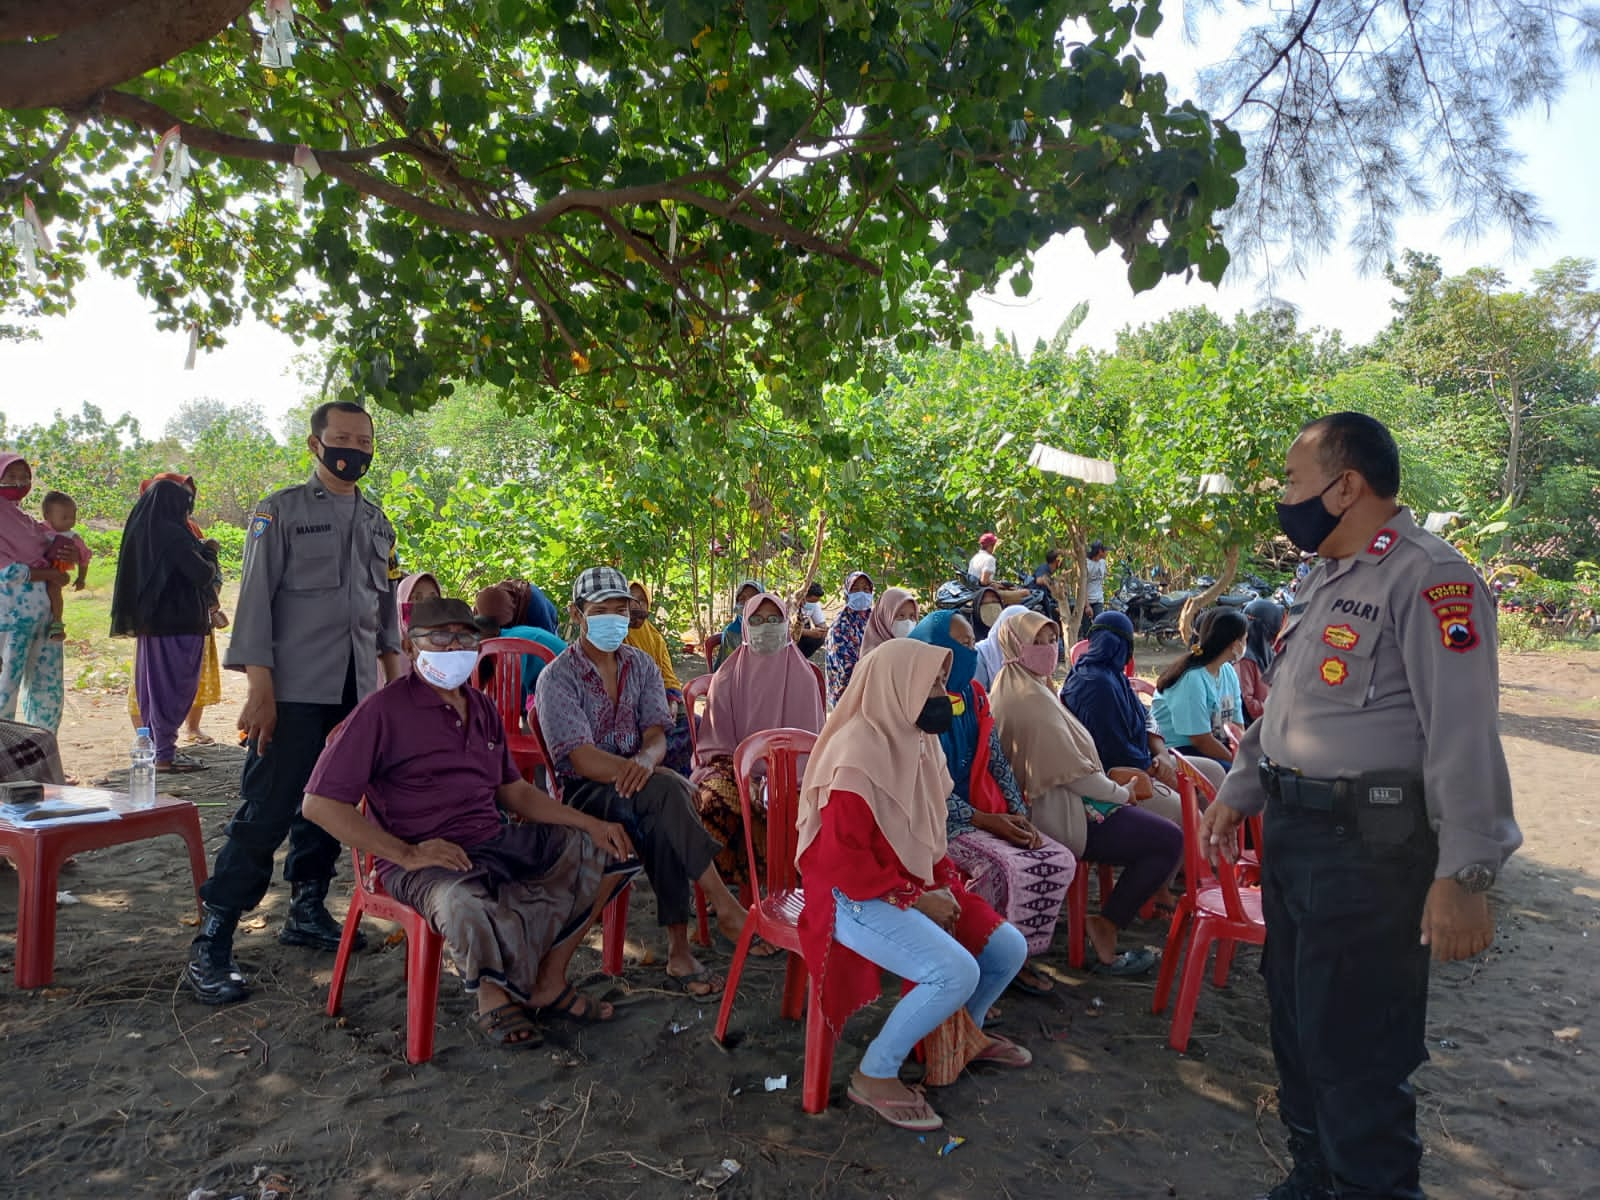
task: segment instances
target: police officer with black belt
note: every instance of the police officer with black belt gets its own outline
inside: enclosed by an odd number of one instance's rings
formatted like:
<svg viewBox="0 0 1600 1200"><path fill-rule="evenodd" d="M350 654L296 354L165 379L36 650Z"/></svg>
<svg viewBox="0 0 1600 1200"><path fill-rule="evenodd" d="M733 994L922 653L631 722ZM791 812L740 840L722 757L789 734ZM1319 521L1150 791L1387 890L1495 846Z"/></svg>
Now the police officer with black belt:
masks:
<svg viewBox="0 0 1600 1200"><path fill-rule="evenodd" d="M1494 602L1481 578L1451 546L1421 529L1397 500L1401 468L1395 440L1381 423L1362 413L1339 412L1307 424L1288 453L1280 525L1292 542L1322 559L1297 592L1269 677L1272 687L1263 717L1247 731L1223 788L1203 819L1200 835L1210 857L1233 857L1238 823L1265 810L1262 886L1266 936L1262 965L1270 1006L1271 1041L1279 1074L1279 1109L1294 1160L1291 1175L1268 1193L1270 1200L1422 1197L1412 1073L1423 1060L1429 961L1463 960L1489 947L1495 929L1485 893L1520 840L1498 727L1498 673Z"/></svg>
<svg viewBox="0 0 1600 1200"><path fill-rule="evenodd" d="M286 944L336 950L343 929L324 906L340 849L338 841L300 815L304 788L329 733L361 699L396 674L400 662L395 587L398 576L394 530L379 507L356 487L374 457L371 415L355 403L329 402L314 410L307 444L317 464L308 482L279 490L263 500L252 517L246 543L243 574L226 665L247 674L250 690L238 722L249 750L241 778L241 805L230 823L211 878L201 887L205 918L191 949L186 981L203 1003L228 1004L247 998L249 986L233 959L232 942L241 914L258 906L270 884L275 851L289 837L285 876L292 886L292 903L278 939Z"/></svg>

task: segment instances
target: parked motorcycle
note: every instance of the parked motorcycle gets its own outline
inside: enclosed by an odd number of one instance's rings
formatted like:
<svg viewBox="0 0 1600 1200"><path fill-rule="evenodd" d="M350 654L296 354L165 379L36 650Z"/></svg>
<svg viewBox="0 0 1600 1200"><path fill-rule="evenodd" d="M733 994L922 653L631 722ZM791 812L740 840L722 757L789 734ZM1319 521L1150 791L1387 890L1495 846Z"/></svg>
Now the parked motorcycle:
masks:
<svg viewBox="0 0 1600 1200"><path fill-rule="evenodd" d="M935 594L935 606L942 610L958 612L970 621L974 618L973 605L978 595L985 589L968 575L963 574L940 585ZM1032 611L1039 612L1059 623L1060 615L1054 596L1044 589L1036 587L1029 583L1007 583L997 579L991 586L998 590L1025 589L1028 595L1019 602Z"/></svg>
<svg viewBox="0 0 1600 1200"><path fill-rule="evenodd" d="M1126 614L1137 632L1151 638L1163 647L1180 642L1179 620L1184 604L1192 597L1216 583L1214 577L1202 576L1195 581L1197 586L1172 592L1164 592L1152 581L1136 578L1129 572L1124 574L1121 586L1110 605ZM1262 594L1257 588L1240 584L1214 601L1215 605L1239 610ZM1259 582L1255 577L1247 577L1252 583Z"/></svg>

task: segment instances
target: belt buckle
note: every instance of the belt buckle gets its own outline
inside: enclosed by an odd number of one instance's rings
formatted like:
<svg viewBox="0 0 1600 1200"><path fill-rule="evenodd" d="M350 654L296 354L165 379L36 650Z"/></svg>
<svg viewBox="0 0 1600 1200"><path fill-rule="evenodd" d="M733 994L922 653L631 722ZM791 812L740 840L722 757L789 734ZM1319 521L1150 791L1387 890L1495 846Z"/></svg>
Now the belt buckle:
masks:
<svg viewBox="0 0 1600 1200"><path fill-rule="evenodd" d="M1401 787L1385 786L1372 786L1367 789L1367 803L1372 806L1379 807L1397 807L1403 803L1404 791Z"/></svg>

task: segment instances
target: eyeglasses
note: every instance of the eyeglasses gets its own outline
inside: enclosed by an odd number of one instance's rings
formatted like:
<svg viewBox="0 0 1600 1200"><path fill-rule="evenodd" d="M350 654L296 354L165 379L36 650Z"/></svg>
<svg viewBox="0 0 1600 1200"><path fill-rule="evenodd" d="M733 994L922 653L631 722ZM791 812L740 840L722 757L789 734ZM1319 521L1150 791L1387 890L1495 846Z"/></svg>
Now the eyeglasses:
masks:
<svg viewBox="0 0 1600 1200"><path fill-rule="evenodd" d="M465 649L478 649L484 637L479 633L464 631L431 630L422 632L415 632L410 635L413 641L425 644L435 649L446 649L453 646Z"/></svg>
<svg viewBox="0 0 1600 1200"><path fill-rule="evenodd" d="M779 625L784 622L784 618L780 615L774 614L768 615L756 615L749 618L749 622L752 626L773 625Z"/></svg>

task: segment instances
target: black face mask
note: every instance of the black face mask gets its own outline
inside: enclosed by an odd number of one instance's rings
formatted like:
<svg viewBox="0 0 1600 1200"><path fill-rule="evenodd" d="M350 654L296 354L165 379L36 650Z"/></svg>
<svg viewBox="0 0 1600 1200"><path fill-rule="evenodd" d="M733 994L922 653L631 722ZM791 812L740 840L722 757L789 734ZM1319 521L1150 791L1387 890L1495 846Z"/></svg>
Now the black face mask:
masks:
<svg viewBox="0 0 1600 1200"><path fill-rule="evenodd" d="M937 736L948 732L953 723L953 703L949 695L929 696L925 702L915 722L917 728L926 733Z"/></svg>
<svg viewBox="0 0 1600 1200"><path fill-rule="evenodd" d="M1344 515L1331 513L1322 503L1322 497L1339 481L1338 476L1315 496L1294 504L1276 503L1279 527L1295 546L1304 551L1314 553L1341 523Z"/></svg>
<svg viewBox="0 0 1600 1200"><path fill-rule="evenodd" d="M323 449L319 460L334 476L346 482L357 482L368 472L374 455L370 452L348 447L331 447L319 441Z"/></svg>

